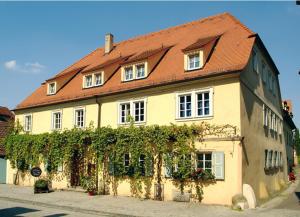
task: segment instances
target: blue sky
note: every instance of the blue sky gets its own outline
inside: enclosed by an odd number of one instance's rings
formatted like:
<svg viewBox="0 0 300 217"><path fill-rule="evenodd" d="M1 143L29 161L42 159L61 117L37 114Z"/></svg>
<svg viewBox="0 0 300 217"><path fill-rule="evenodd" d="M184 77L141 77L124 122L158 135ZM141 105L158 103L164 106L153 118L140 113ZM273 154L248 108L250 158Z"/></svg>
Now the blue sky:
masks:
<svg viewBox="0 0 300 217"><path fill-rule="evenodd" d="M127 39L134 36L143 34L227 11L234 15L255 32L259 33L280 72L280 80L282 97L293 100L296 125L300 127L300 76L298 72L300 68L300 7L293 2L0 2L0 105L7 106L12 109L44 81L98 47L103 46L105 32L110 32L114 34L116 41Z"/></svg>

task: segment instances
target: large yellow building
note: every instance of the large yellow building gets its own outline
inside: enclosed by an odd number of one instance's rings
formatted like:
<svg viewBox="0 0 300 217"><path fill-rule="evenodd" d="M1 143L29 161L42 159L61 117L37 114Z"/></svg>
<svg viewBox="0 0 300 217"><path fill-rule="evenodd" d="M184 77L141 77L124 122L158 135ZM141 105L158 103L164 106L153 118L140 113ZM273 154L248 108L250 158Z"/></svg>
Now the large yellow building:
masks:
<svg viewBox="0 0 300 217"><path fill-rule="evenodd" d="M15 108L16 117L28 133L37 134L76 127L85 129L91 122L95 127L110 126L114 128L128 125L126 116L130 114L133 118L136 126L144 125L189 124L205 121L212 124L229 124L237 127L237 137L205 140L196 144L198 151L195 161L204 169L213 171L217 180L215 184L204 187L204 203L231 205L233 195L244 194L251 206L263 201L286 185L286 155L282 131L281 95L278 77L279 72L259 36L253 32L228 13L225 13L120 42L114 43L112 34L105 35L105 46L94 51L53 77L47 80L33 93ZM176 191L171 179L166 177L163 179L165 200L172 200ZM63 176L52 183L54 188L66 188L76 184L72 178ZM126 181L119 184L118 195L130 195L130 185ZM18 184L33 185L33 178L25 175ZM7 182L12 183L15 172L8 164ZM154 194L154 185L152 185L150 194Z"/></svg>

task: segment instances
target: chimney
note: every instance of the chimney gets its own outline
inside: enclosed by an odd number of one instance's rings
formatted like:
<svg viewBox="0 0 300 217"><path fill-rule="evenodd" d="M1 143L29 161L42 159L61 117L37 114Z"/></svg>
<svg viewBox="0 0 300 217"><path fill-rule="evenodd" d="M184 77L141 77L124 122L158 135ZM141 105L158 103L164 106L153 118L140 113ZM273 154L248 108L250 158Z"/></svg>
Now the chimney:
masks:
<svg viewBox="0 0 300 217"><path fill-rule="evenodd" d="M105 35L105 54L109 54L113 48L113 35L110 33L109 33Z"/></svg>

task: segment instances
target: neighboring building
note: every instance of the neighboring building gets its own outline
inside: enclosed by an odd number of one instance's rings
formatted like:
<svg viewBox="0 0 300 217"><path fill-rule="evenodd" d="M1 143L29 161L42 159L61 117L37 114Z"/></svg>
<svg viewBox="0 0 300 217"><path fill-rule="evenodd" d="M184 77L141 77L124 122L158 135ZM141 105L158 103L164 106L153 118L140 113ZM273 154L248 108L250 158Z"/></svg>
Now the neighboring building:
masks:
<svg viewBox="0 0 300 217"><path fill-rule="evenodd" d="M7 165L7 161L5 158L5 149L3 145L2 143L1 145L1 140L5 137L8 131L8 129L14 118L14 114L8 109L5 107L1 107L0 105L0 183L6 183L6 177L7 173L6 171Z"/></svg>
<svg viewBox="0 0 300 217"><path fill-rule="evenodd" d="M113 36L109 33L105 38L105 47L97 49L50 79L46 80L40 87L15 108L16 118L22 123L26 132L36 134L75 127L84 128L93 122L95 126L110 126L115 127L127 125L126 118L128 114L133 115L136 125L169 124L188 124L206 121L212 124L229 124L237 127L239 139L232 138L211 140L196 143L196 147L199 151L197 160L206 165L204 169L212 170L217 178L216 184L204 187L204 203L231 205L233 195L244 193L248 198L252 188L258 201L263 201L286 185L286 153L283 141L281 96L278 78L279 72L259 36L228 13L224 13L182 25L170 28L117 43L113 43ZM77 172L72 171L71 177L65 177L52 182L53 188L64 188L78 184L76 177ZM164 200L171 200L174 187L172 180L164 178ZM130 195L130 186L128 182L122 182L118 189L119 195ZM32 185L34 179L28 175L19 184ZM9 168L8 177L9 183L12 183L15 170ZM151 191L153 196L154 187L152 183ZM217 162L215 153L219 153Z"/></svg>
<svg viewBox="0 0 300 217"><path fill-rule="evenodd" d="M292 117L293 119L292 107L292 103L290 100L286 100L282 102L283 106L283 113L284 127L283 125L284 133L284 141L286 149L287 157L287 165L288 169L287 171L288 173L292 171L292 168L295 164L295 155L294 138L296 127L294 123Z"/></svg>

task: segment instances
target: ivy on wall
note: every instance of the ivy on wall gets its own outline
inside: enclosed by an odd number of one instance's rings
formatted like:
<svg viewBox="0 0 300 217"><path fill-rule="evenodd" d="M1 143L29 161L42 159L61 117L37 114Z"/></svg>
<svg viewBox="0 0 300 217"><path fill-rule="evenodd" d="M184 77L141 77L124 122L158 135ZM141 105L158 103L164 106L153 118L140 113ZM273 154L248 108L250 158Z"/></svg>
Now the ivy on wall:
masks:
<svg viewBox="0 0 300 217"><path fill-rule="evenodd" d="M214 180L214 175L204 171L195 170L192 164L191 153L196 153L195 142L200 141L207 137L232 137L236 136L236 128L230 125L218 126L203 122L199 124L185 125L177 125L171 124L167 126L161 126L157 125L136 127L132 123L126 127L110 128L112 127L103 127L95 129L91 126L85 129L79 129L75 128L70 130L57 131L35 135L23 133L19 125L15 126L7 136L4 141L7 157L10 160L12 167L16 168L21 171L26 171L30 166L39 166L42 162L50 168L47 168L50 180L61 164L65 165L64 175L69 175L72 167L72 159L75 154L80 155L87 159L92 159L103 172L102 182L108 184L112 183L114 193L117 194L117 189L119 181L129 177L133 194L135 196L141 196L143 183L146 185L145 189L148 193L153 179L155 180L158 186L158 199L161 199L161 186L163 174L163 167L177 165L176 172L171 173L173 180L177 183L182 194L187 181L193 180L196 184L196 190L199 202L203 192L199 185L199 181L207 181ZM102 192L105 193L105 187Z"/></svg>

